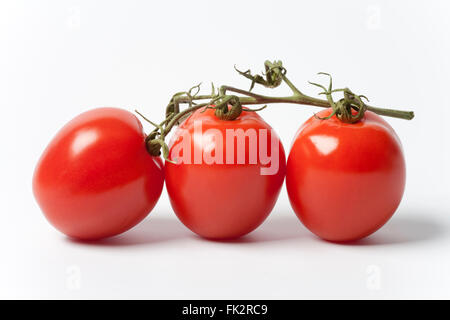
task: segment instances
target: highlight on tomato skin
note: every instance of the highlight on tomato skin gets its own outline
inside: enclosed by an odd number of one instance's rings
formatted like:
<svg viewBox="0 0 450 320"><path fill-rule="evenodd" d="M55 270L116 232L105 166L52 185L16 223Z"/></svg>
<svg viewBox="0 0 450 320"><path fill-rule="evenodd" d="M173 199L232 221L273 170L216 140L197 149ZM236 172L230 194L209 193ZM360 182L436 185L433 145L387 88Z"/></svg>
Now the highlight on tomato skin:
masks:
<svg viewBox="0 0 450 320"><path fill-rule="evenodd" d="M36 167L33 178L33 191L37 202L48 221L58 230L70 237L83 240L95 240L120 234L133 227L148 215L161 195L164 181L164 170L161 158L149 155L146 149L142 124L131 112L116 108L98 108L83 113L68 122L53 138L43 153Z"/></svg>
<svg viewBox="0 0 450 320"><path fill-rule="evenodd" d="M286 185L291 205L301 222L312 232L323 239L336 242L345 242L358 240L368 236L384 225L393 215L400 203L404 192L406 175L404 155L400 141L392 127L381 117L367 110L362 120L353 124L344 123L334 116L326 121L313 116L301 126L294 139L287 163ZM317 114L318 117L327 117L331 112L330 108Z"/></svg>
<svg viewBox="0 0 450 320"><path fill-rule="evenodd" d="M210 109L198 109L176 129L170 144L170 159L176 163L166 162L166 187L173 210L182 223L197 235L210 240L226 240L241 237L253 231L265 220L272 210L278 198L285 176L286 160L283 146L275 132L257 113L245 111L236 119L231 121L218 119ZM261 161L265 155L269 155L270 161Z"/></svg>

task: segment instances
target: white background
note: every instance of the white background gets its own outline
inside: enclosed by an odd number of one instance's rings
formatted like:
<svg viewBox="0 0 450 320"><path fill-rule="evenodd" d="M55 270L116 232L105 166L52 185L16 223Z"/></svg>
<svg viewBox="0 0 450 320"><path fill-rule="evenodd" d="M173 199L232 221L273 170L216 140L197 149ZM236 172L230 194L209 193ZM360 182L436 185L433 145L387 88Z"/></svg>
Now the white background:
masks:
<svg viewBox="0 0 450 320"><path fill-rule="evenodd" d="M446 1L193 1L2 1L0 5L0 227L0 298L358 298L450 298L450 253L449 153L450 18L450 2ZM247 88L249 83L234 73L233 66L261 71L264 59L282 59L293 82L312 95L318 93L306 80L319 80L315 73L322 71L333 73L337 87L346 86L369 97L373 105L416 110L414 121L388 119L403 142L407 164L407 187L401 206L390 222L376 234L356 245L338 245L319 240L302 226L291 210L284 187L272 215L257 231L239 241L227 243L205 241L195 236L176 219L164 191L159 203L144 222L121 236L96 244L80 244L66 238L46 222L31 194L31 177L38 157L57 130L74 116L93 107L114 106L132 110L136 107L155 120L161 119L170 95L203 81L209 93L209 81ZM260 113L277 130L287 150L295 131L317 108L290 105L275 105ZM269 94L288 94L286 87Z"/></svg>

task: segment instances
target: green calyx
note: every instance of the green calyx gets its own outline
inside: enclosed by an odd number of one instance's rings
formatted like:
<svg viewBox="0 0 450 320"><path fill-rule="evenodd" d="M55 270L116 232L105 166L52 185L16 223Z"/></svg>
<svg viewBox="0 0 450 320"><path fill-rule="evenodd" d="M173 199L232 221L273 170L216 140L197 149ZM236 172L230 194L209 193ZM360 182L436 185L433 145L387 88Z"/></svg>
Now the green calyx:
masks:
<svg viewBox="0 0 450 320"><path fill-rule="evenodd" d="M316 83L310 82L309 83L324 90L318 94L321 95L326 95L327 100L333 111L329 116L323 118L316 116L319 120L326 120L336 115L342 122L349 123L355 123L361 120L364 116L364 114L367 109L367 107L363 100L370 101L363 95L357 95L352 92L349 88L339 89L332 89L332 78L330 74L322 72L320 72L319 75L325 75L329 77L329 85L327 89L322 85ZM338 92L343 92L344 96L343 98L336 102L333 99L332 94Z"/></svg>

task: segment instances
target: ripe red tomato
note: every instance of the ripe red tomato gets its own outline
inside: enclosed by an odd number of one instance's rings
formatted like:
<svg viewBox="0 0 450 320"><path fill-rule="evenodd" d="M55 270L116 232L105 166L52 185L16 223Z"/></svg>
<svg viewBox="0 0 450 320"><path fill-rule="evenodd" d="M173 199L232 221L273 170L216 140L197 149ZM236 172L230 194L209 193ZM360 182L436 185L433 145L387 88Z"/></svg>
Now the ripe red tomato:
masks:
<svg viewBox="0 0 450 320"><path fill-rule="evenodd" d="M148 214L157 202L162 190L164 177L162 160L158 157L152 157L147 153L144 141L145 137L140 121L130 112L114 108L99 108L82 113L64 126L51 141L38 162L33 179L33 190L36 199L46 217L53 226L70 237L88 240L94 240L119 234L134 226Z"/></svg>
<svg viewBox="0 0 450 320"><path fill-rule="evenodd" d="M245 111L236 119L231 121L221 120L216 117L213 110L198 109L177 128L171 141L169 159L176 160L177 164L166 162L166 185L172 207L180 220L192 231L203 237L213 239L229 239L243 236L258 227L270 213L276 203L285 175L285 155L283 147L277 135L263 119L254 112ZM270 155L270 163L263 155Z"/></svg>
<svg viewBox="0 0 450 320"><path fill-rule="evenodd" d="M384 225L397 209L403 194L405 183L405 163L400 140L387 122L377 115L368 111L362 120L354 124L343 123L334 116L328 120L321 120L313 117L301 126L296 135L288 158L286 184L291 204L298 217L309 230L324 239L332 241L350 241L360 239L369 235ZM328 109L318 113L318 117L327 117L332 111Z"/></svg>

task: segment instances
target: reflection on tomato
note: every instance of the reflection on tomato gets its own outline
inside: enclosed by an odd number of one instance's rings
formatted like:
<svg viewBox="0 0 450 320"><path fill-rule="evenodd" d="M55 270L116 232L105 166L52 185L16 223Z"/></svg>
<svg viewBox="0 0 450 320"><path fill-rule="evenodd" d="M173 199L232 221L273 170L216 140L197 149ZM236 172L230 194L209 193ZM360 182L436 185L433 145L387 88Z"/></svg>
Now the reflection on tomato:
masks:
<svg viewBox="0 0 450 320"><path fill-rule="evenodd" d="M377 115L368 111L360 122L353 124L345 124L334 116L328 120L321 120L313 117L301 126L296 135L288 158L286 184L291 204L297 215L306 227L321 238L332 241L348 241L360 239L369 235L384 225L397 209L403 194L405 183L405 163L401 144L396 134L386 121ZM328 109L316 114L320 117L327 117L332 111Z"/></svg>
<svg viewBox="0 0 450 320"><path fill-rule="evenodd" d="M285 156L283 147L278 137L256 112L244 111L236 120L228 121L218 119L210 109L199 109L183 122L174 134L170 148L170 159L175 160L177 164L166 162L166 185L172 206L179 219L190 229L202 237L214 239L228 239L243 236L258 227L270 213L276 202L285 176ZM227 140L226 136L248 134L241 142L237 137ZM271 161L266 165L261 154L270 154ZM267 135L263 136L264 131Z"/></svg>
<svg viewBox="0 0 450 320"><path fill-rule="evenodd" d="M158 157L152 157L146 151L142 126L139 120L130 112L114 108L100 108L83 113L72 120L61 129L46 148L37 165L33 179L33 190L36 199L47 219L60 231L71 237L89 240L93 240L120 234L140 222L153 208L161 194L164 178L162 160Z"/></svg>

